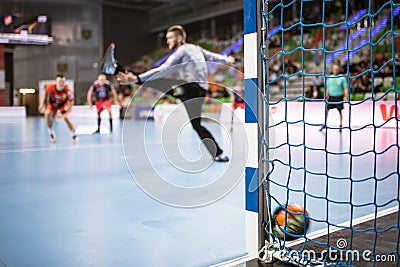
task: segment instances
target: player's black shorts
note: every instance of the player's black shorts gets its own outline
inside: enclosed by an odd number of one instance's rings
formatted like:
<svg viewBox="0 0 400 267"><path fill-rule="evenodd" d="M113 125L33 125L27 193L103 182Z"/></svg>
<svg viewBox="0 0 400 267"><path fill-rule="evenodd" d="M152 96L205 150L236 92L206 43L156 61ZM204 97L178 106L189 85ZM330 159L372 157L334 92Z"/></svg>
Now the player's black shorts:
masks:
<svg viewBox="0 0 400 267"><path fill-rule="evenodd" d="M335 109L335 108L339 110L340 111L344 109L343 103L336 103L338 102L342 102L344 98L342 97L344 96L330 96L328 102L327 109Z"/></svg>

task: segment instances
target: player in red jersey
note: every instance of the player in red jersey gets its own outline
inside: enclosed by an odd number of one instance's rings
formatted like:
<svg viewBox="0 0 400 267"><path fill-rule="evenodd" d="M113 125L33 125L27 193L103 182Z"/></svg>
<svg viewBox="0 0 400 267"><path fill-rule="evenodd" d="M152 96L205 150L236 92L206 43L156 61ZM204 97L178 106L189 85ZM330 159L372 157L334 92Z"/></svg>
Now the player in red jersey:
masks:
<svg viewBox="0 0 400 267"><path fill-rule="evenodd" d="M93 106L92 97L94 95L96 100L94 102L97 110L98 118L98 127L95 133L100 133L101 115L100 117L101 112L105 109L107 110L109 114L110 132L112 132L113 127L112 123L111 102L111 97L113 98L114 102L120 105L119 101L118 103L117 93L115 89L112 85L107 79L105 74L99 74L97 80L93 82L88 91L87 97L87 101L91 110Z"/></svg>
<svg viewBox="0 0 400 267"><path fill-rule="evenodd" d="M65 77L62 75L56 75L56 83L51 83L46 86L43 98L41 103L37 109L41 112L44 106L46 106L44 114L46 123L50 137L51 142L54 143L56 140L55 134L53 130L53 117L62 118L64 119L72 133L72 138L74 142L80 141L75 133L75 128L68 116L68 114L71 110L72 104L73 106L74 95L72 91L69 87L65 85Z"/></svg>

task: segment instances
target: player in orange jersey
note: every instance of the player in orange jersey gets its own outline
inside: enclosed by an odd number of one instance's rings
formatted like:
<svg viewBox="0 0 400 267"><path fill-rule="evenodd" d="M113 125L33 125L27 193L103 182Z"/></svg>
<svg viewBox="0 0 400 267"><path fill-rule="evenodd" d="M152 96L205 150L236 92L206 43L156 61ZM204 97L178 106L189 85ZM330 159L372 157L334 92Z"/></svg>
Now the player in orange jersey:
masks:
<svg viewBox="0 0 400 267"><path fill-rule="evenodd" d="M72 138L75 143L80 142L75 132L75 128L68 115L71 110L72 104L73 106L74 95L72 91L69 87L65 85L65 77L62 75L57 75L55 83L48 84L45 89L44 95L40 105L39 104L38 110L41 111L45 105L46 106L44 114L46 123L50 137L51 142L55 143L56 139L55 134L53 130L53 117L62 118L64 119L72 133Z"/></svg>

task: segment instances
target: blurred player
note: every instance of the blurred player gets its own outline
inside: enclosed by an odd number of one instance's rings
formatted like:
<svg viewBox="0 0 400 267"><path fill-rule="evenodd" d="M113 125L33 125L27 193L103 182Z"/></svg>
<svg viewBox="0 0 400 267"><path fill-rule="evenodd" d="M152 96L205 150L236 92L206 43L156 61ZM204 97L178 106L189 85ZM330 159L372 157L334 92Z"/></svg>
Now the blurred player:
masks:
<svg viewBox="0 0 400 267"><path fill-rule="evenodd" d="M325 93L326 97L326 101L328 102L325 114L325 122L328 118L328 114L330 109L337 109L339 112L339 131L341 131L343 118L342 111L344 107L342 101L347 101L348 97L348 88L347 79L344 77L338 77L340 73L340 68L336 63L333 67L333 75L329 75L326 80L326 89ZM327 125L323 125L320 129L321 132ZM333 102L340 102L338 103L331 103Z"/></svg>
<svg viewBox="0 0 400 267"><path fill-rule="evenodd" d="M53 117L62 118L64 119L72 133L72 138L75 143L80 142L75 132L75 128L73 124L69 118L68 119L68 114L71 110L73 104L74 96L72 91L69 87L65 85L65 77L62 75L56 75L56 83L51 83L46 86L43 98L41 103L38 108L40 113L45 106L45 110L44 114L46 123L50 137L51 142L54 143L56 142L56 138L53 129Z"/></svg>
<svg viewBox="0 0 400 267"><path fill-rule="evenodd" d="M223 152L210 132L206 128L201 125L201 113L202 107L208 86L207 82L207 77L208 71L206 61L225 63L223 64L230 64L234 63L234 58L220 55L206 50L197 45L186 43L186 33L182 26L176 25L169 28L166 35L167 43L170 50L175 50L173 54L160 66L138 75L131 72L124 72L120 71L118 74L118 80L122 83L137 83L144 82L149 79L155 74L167 69L168 67L182 65L178 71L182 80L188 82L179 87L180 91L172 93L168 92L182 101L188 113L192 125L214 159L214 161L221 162L226 162L230 160Z"/></svg>
<svg viewBox="0 0 400 267"><path fill-rule="evenodd" d="M108 112L109 116L110 130L111 133L113 129L112 119L111 106L111 97L113 97L114 102L121 106L122 105L118 102L117 93L115 89L112 85L107 79L105 74L99 74L97 80L93 82L88 91L87 97L87 101L91 110L93 106L92 97L94 94L95 98L95 105L97 110L98 118L98 127L95 133L100 133L101 115L100 117L101 113L105 108Z"/></svg>

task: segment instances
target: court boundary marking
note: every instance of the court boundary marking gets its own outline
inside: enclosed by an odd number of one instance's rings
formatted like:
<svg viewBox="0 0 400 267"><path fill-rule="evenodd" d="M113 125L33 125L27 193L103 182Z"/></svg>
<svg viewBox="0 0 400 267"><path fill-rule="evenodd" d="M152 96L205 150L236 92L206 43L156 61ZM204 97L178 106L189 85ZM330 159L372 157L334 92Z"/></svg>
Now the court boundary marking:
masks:
<svg viewBox="0 0 400 267"><path fill-rule="evenodd" d="M123 144L93 144L83 145L79 144L63 145L59 145L55 144L52 146L25 148L8 149L0 150L0 154L15 153L35 152L50 151L59 151L77 149L99 148L114 147L123 147Z"/></svg>
<svg viewBox="0 0 400 267"><path fill-rule="evenodd" d="M357 218L352 221L351 225L354 226L373 220L376 218L380 218L381 217L386 216L399 211L399 210L398 206L379 211L376 213L376 217L374 213ZM328 233L331 234L338 231L343 230L346 228L344 227L349 227L351 221L347 221L343 223L342 223L337 226L333 226L329 228L328 232L328 228L324 228L311 233L306 237L309 239L314 239L327 235ZM302 243L306 240L303 238L300 239L288 242L286 242L288 248Z"/></svg>
<svg viewBox="0 0 400 267"><path fill-rule="evenodd" d="M378 212L376 214L371 214L360 217L353 220L351 225L354 226L373 220L376 218L378 218L392 214L399 211L398 205L395 207L389 208ZM315 239L320 237L325 236L329 233L330 234L342 230L350 225L350 221L345 221L347 222L342 223L337 226L333 226L329 228L325 228L313 232L306 236L309 239ZM247 255L240 257L224 262L209 266L211 267L233 267L238 265L258 258L258 255L253 255L247 254ZM292 241L286 241L285 246L289 248L303 243L307 240L303 238Z"/></svg>

